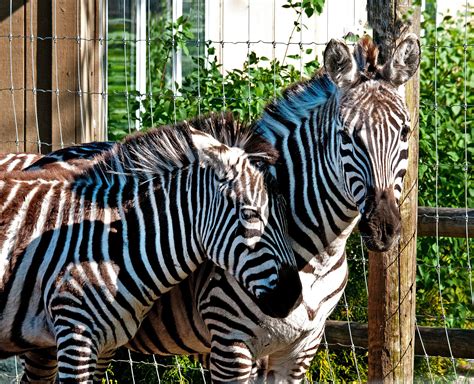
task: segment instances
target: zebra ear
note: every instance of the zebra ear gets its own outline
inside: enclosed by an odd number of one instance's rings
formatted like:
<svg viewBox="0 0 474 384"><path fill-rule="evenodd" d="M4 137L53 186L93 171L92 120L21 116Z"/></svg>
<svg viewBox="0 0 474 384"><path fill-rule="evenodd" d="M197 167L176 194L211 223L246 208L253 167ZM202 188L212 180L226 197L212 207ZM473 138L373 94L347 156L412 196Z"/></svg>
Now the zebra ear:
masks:
<svg viewBox="0 0 474 384"><path fill-rule="evenodd" d="M357 71L357 66L348 46L343 41L331 39L324 52L324 68L334 83L340 88L349 86L356 81Z"/></svg>
<svg viewBox="0 0 474 384"><path fill-rule="evenodd" d="M397 87L407 82L416 72L420 63L420 43L418 38L415 34L411 33L397 46L390 60L382 67L382 77Z"/></svg>

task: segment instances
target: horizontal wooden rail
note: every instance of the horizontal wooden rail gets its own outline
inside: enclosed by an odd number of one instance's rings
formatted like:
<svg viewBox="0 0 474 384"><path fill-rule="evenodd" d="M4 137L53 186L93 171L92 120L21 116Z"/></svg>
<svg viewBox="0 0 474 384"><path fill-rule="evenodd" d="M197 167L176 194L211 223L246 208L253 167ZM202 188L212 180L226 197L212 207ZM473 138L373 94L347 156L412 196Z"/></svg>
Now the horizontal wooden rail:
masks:
<svg viewBox="0 0 474 384"><path fill-rule="evenodd" d="M454 208L438 208L438 235L446 237L474 237L474 209ZM436 209L429 207L418 207L418 236L436 236Z"/></svg>
<svg viewBox="0 0 474 384"><path fill-rule="evenodd" d="M466 235L470 238L474 237L474 209L456 208L438 208L438 231L436 231L436 208L428 207L418 207L418 220L417 229L419 237L433 237L437 235L441 237L451 237L466 238ZM354 232L358 231L357 226Z"/></svg>
<svg viewBox="0 0 474 384"><path fill-rule="evenodd" d="M474 358L474 350L473 346L474 336L474 329L470 330L453 328L445 330L445 328L425 327L418 327L420 332L416 331L415 352L416 355L424 355L423 345L428 356L432 356L451 357L450 346L453 358ZM326 323L325 336L330 348L347 348L352 346L349 331L349 326L347 322L341 321L328 320ZM355 347L368 348L368 328L367 324L351 322L350 327L353 343ZM449 345L446 338L449 337ZM420 340L420 333L421 335L422 344Z"/></svg>

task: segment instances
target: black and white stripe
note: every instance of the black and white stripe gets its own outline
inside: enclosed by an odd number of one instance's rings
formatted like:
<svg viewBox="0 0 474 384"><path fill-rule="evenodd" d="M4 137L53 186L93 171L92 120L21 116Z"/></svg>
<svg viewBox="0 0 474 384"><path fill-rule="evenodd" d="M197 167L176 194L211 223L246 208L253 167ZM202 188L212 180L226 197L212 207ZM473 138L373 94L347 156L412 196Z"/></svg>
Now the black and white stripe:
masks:
<svg viewBox="0 0 474 384"><path fill-rule="evenodd" d="M184 123L135 136L113 147L82 169L44 170L25 172L5 172L0 177L0 282L0 356L5 357L35 349L57 347L59 379L63 381L86 382L92 380L97 368L103 369L117 347L132 339L143 318L158 298L191 273L207 258L235 276L264 311L273 316L286 316L297 302L301 289L292 251L287 244L284 205L264 167L274 160L275 153L265 142L248 132L241 136L240 146L230 147ZM252 165L249 159L262 161L261 169ZM210 118L213 124L225 124L221 118ZM294 287L289 295L282 297L288 286Z"/></svg>

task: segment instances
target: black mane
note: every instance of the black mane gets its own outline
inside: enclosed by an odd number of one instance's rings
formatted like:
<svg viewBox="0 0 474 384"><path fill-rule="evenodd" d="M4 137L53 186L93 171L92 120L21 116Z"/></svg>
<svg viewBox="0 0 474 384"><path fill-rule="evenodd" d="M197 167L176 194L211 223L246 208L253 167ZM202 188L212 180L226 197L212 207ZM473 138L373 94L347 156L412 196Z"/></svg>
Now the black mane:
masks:
<svg viewBox="0 0 474 384"><path fill-rule="evenodd" d="M237 147L243 150L250 159L271 164L275 163L278 157L278 152L264 139L253 131L251 127L234 118L231 113L216 113L171 125L163 126L128 136L123 142L112 146L109 150L103 152L101 158L85 172L84 176L88 178L98 172L102 175L109 173L138 176L145 179L151 176L180 169L200 160L200 152L193 144L193 135L199 134L199 131L211 136L221 143L229 147Z"/></svg>
<svg viewBox="0 0 474 384"><path fill-rule="evenodd" d="M190 126L214 137L219 141L228 146L240 148L246 152L251 159L262 160L270 164L274 164L277 160L279 156L278 151L260 134L249 124L245 123L234 117L231 112L224 112L220 113L214 113L201 117L193 119L188 122Z"/></svg>

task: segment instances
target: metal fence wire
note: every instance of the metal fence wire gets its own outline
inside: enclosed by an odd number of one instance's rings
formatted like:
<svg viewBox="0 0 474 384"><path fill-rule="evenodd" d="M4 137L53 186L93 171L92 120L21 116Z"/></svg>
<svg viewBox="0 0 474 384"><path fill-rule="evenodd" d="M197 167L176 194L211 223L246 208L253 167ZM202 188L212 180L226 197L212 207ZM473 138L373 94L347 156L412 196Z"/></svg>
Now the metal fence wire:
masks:
<svg viewBox="0 0 474 384"><path fill-rule="evenodd" d="M0 125L0 149L4 152L47 152L81 142L96 140L118 140L132 132L219 110L233 110L248 120L256 120L265 104L274 98L290 83L308 77L320 66L322 50L331 38L346 38L349 43L368 31L365 0L315 2L323 6L312 14L305 13L300 2L288 0L53 0L49 2L4 0L0 6L0 100L3 110ZM451 342L450 329L474 329L474 302L469 212L474 206L473 162L474 54L473 8L468 0L450 2L449 11L443 0L433 1L422 1L422 44L423 62L421 68L419 205L435 207L436 236L418 238L417 312L416 321L422 352L415 359L415 381L439 381L474 382L474 361L458 357ZM367 381L367 347L355 340L351 323L367 323L367 254L357 233L348 243L350 275L346 292L331 318L347 323L349 337L346 343L334 344L325 336L307 377L308 382ZM201 365L181 356L143 356L121 349L107 374L107 383L127 383L210 382L209 374ZM456 239L439 236L439 207L464 208L466 221L465 237ZM422 326L443 327L449 353L447 357L429 356L420 330ZM17 357L0 366L0 382L20 382L22 367Z"/></svg>

